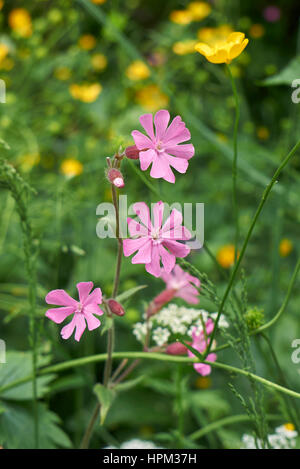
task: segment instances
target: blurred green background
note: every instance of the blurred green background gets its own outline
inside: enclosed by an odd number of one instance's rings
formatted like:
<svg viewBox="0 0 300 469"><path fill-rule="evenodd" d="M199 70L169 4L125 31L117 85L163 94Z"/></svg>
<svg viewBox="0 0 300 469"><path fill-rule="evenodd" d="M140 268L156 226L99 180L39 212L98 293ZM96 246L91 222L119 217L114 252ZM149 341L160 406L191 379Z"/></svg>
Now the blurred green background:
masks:
<svg viewBox="0 0 300 469"><path fill-rule="evenodd" d="M241 117L239 137L238 186L241 238L245 236L249 223L265 187L279 163L299 137L299 106L291 101L291 82L300 76L300 51L299 4L296 0L274 1L241 1L217 0L208 2L211 8L207 15L186 1L129 0L27 1L0 1L0 77L6 83L6 102L0 105L0 137L11 147L1 152L38 192L30 201L30 212L39 251L38 263L39 317L42 350L49 360L60 361L105 351L105 337L97 330L84 334L80 344L60 339L59 326L42 319L46 308L44 297L49 290L62 287L74 296L76 282L92 280L107 295L111 294L117 245L114 240L99 240L96 235L96 207L101 202L111 200L109 184L105 176L106 157L114 154L119 147L133 144L130 132L140 128L138 119L141 114L167 108L173 117L179 113L190 130L196 152L186 175L176 174L176 185L150 179L149 172L143 173L152 186L152 191L135 172L136 162L125 161L122 167L126 185L122 192L128 196L128 202L159 200L157 193L167 202L205 202L205 241L221 266L229 272L232 261L230 251L234 238L231 171L234 104L229 80L223 65L212 65L193 50L195 42L233 31L243 31L249 39L249 45L232 66L241 101ZM228 375L215 370L206 382L189 367L179 370L177 366L146 362L135 373L146 377L134 390L121 394L109 413L105 429L98 428L91 446L96 448L135 437L149 438L167 446L175 445L176 436L168 437L177 425L176 382L179 372L186 389L184 400L186 435L215 419L243 412L239 402L227 387ZM300 162L298 154L280 178L256 227L243 264L247 281L249 304L264 309L265 319L270 319L281 305L299 250L299 200ZM6 190L0 190L0 337L6 341L8 350L28 351L28 311L26 278L20 226L13 200ZM81 368L55 377L43 392L45 405L61 418L63 430L77 447L95 402L92 386L102 375L102 365ZM117 320L116 350L139 350L140 346L131 332L133 324L141 319L145 304L164 288L163 282L147 274L143 266L133 265L127 257L123 263L120 291L145 283L148 287L128 302L125 317ZM300 296L298 283L284 317L271 333L272 342L290 386L299 390L299 371L291 359L291 341L300 336L299 316ZM0 444L30 448L30 419L29 404L19 396L17 401L10 397L3 405L11 409L8 420L0 416ZM249 430L250 423L221 430L198 441L199 447L238 447L242 433ZM189 260L210 277L221 293L227 284L215 264L203 249L191 253ZM277 379L263 344L254 341L257 372L270 379ZM45 440L45 446L67 446L71 444L52 421L52 436ZM280 413L280 400L268 399L268 412ZM219 353L220 361L235 363L236 357L230 351ZM202 297L199 307L214 311L213 306ZM44 409L46 425L55 417ZM21 367L18 353L12 361L15 368ZM25 414L28 427L21 427Z"/></svg>

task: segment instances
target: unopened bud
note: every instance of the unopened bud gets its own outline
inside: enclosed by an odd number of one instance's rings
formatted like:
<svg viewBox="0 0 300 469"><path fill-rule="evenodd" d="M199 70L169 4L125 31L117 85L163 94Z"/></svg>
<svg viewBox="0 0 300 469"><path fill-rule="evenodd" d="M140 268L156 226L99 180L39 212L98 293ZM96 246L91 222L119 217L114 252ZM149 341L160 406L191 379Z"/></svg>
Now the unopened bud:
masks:
<svg viewBox="0 0 300 469"><path fill-rule="evenodd" d="M112 313L118 316L124 316L125 312L125 311L121 304L115 300L113 299L108 299L107 302L109 308Z"/></svg>
<svg viewBox="0 0 300 469"><path fill-rule="evenodd" d="M188 349L181 343L179 342L175 342L171 344L166 348L166 353L172 355L184 355L186 354ZM189 345L191 344L189 343L188 343Z"/></svg>
<svg viewBox="0 0 300 469"><path fill-rule="evenodd" d="M152 316L158 312L164 305L173 299L175 294L176 290L172 289L166 289L154 298L154 299L150 304L147 311L147 315L148 317Z"/></svg>
<svg viewBox="0 0 300 469"><path fill-rule="evenodd" d="M128 146L125 150L125 154L127 158L132 159L139 159L139 155L140 149L139 151L135 144L131 146Z"/></svg>
<svg viewBox="0 0 300 469"><path fill-rule="evenodd" d="M107 176L108 178L111 183L112 184L118 188L123 188L125 185L122 173L117 169L113 168L112 168L108 170Z"/></svg>

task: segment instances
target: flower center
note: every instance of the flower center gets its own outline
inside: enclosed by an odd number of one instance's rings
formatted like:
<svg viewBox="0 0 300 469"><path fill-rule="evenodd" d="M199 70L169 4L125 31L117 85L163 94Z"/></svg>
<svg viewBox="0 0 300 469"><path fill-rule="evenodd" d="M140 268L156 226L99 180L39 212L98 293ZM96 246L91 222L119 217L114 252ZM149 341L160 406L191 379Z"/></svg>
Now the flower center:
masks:
<svg viewBox="0 0 300 469"><path fill-rule="evenodd" d="M83 305L80 303L79 302L75 311L75 313L80 314L84 313L83 312Z"/></svg>
<svg viewBox="0 0 300 469"><path fill-rule="evenodd" d="M164 151L162 142L159 140L156 144L155 149L160 153L162 153Z"/></svg>
<svg viewBox="0 0 300 469"><path fill-rule="evenodd" d="M160 230L159 228L157 229L153 229L151 232L151 236L154 242L154 244L159 244L161 243L160 236Z"/></svg>

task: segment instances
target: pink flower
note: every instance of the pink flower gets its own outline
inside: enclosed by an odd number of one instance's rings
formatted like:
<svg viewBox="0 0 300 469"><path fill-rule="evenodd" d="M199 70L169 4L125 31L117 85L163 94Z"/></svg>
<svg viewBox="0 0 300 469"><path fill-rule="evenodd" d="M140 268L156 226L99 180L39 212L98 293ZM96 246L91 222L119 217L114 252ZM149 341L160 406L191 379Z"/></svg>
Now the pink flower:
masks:
<svg viewBox="0 0 300 469"><path fill-rule="evenodd" d="M93 292L90 293L93 287L93 282L81 282L77 284L79 296L79 301L75 300L71 297L62 289L53 290L48 293L45 299L46 303L53 305L60 305L63 307L48 309L45 316L58 324L62 323L69 315L73 314L73 317L70 323L65 326L61 331L62 339L68 339L76 327L75 336L75 340L79 341L87 325L89 330L93 330L99 327L101 323L94 315L102 316L103 312L98 305L102 303L102 293L100 288L95 288Z"/></svg>
<svg viewBox="0 0 300 469"><path fill-rule="evenodd" d="M191 234L182 224L182 215L178 210L173 209L170 215L162 227L164 207L164 203L161 201L154 205L153 211L154 223L151 223L149 209L147 205L143 202L138 202L133 205L134 212L138 215L141 223L129 218L127 220L129 231L132 238L123 240L123 250L126 257L138 251L132 259L132 264L145 264L146 271L158 278L162 274L161 261L165 272L170 273L174 266L176 261L176 257L185 257L190 253L190 248L184 244L178 242L178 240L187 240L191 238Z"/></svg>
<svg viewBox="0 0 300 469"><path fill-rule="evenodd" d="M192 335L193 340L192 347L202 354L206 349L210 341L209 336L212 332L214 327L214 323L210 318L206 323L205 327L206 331L206 338L203 329L199 332L195 326ZM211 366L207 364L201 363L195 363L193 366L194 368L200 375L205 376L209 375L211 372ZM217 357L216 353L209 353L205 361L212 362L216 361ZM195 355L188 349L188 356L195 357Z"/></svg>
<svg viewBox="0 0 300 469"><path fill-rule="evenodd" d="M175 265L174 269L169 273L163 272L161 277L166 283L167 290L174 290L174 297L179 297L191 304L195 304L199 303L199 291L192 284L199 288L201 282L195 277L184 271L179 265Z"/></svg>
<svg viewBox="0 0 300 469"><path fill-rule="evenodd" d="M148 169L152 162L152 167L149 175L154 178L162 178L171 183L175 183L175 177L171 168L172 167L181 173L185 173L188 167L188 161L194 154L194 146L190 144L179 145L179 143L185 142L191 138L190 132L186 127L180 116L176 116L168 127L170 116L168 110L159 110L154 117L155 134L153 127L153 118L152 114L145 114L140 117L140 122L147 134L146 136L137 130L132 131L132 135L136 145L139 150L140 166L143 171Z"/></svg>

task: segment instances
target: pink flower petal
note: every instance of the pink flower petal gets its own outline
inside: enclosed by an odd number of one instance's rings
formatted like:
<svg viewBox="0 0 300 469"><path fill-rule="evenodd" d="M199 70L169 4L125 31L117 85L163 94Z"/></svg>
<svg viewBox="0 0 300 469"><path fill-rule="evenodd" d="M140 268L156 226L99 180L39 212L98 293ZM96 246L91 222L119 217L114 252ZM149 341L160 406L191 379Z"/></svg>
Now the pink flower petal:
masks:
<svg viewBox="0 0 300 469"><path fill-rule="evenodd" d="M80 302L83 304L84 302L87 298L89 294L93 287L93 282L81 282L76 285L78 290Z"/></svg>
<svg viewBox="0 0 300 469"><path fill-rule="evenodd" d="M146 136L139 131L138 130L134 130L131 134L134 140L135 144L139 150L154 148L154 145L152 141Z"/></svg>
<svg viewBox="0 0 300 469"><path fill-rule="evenodd" d="M168 111L166 110L160 110L155 114L154 121L156 132L156 139L161 142L164 138L165 133L170 119L170 115Z"/></svg>
<svg viewBox="0 0 300 469"><path fill-rule="evenodd" d="M86 327L86 323L85 318L83 314L77 314L74 316L75 320L76 327L75 334L75 339L76 341L80 341L80 339Z"/></svg>
<svg viewBox="0 0 300 469"><path fill-rule="evenodd" d="M74 313L75 309L72 305L67 307L54 308L47 310L47 311L45 315L51 320L55 322L57 324L59 324L65 320L70 314Z"/></svg>
<svg viewBox="0 0 300 469"><path fill-rule="evenodd" d="M85 318L87 322L88 328L90 331L95 329L98 328L101 324L100 320L97 318L92 315L94 314L89 313L85 313Z"/></svg>
<svg viewBox="0 0 300 469"><path fill-rule="evenodd" d="M133 209L136 214L140 219L143 224L149 229L151 230L152 228L151 219L149 209L146 203L144 202L138 202L133 205Z"/></svg>
<svg viewBox="0 0 300 469"><path fill-rule="evenodd" d="M153 225L155 230L157 230L161 228L162 224L164 209L164 203L161 201L160 201L156 203L153 208L153 218L154 222Z"/></svg>
<svg viewBox="0 0 300 469"><path fill-rule="evenodd" d="M155 277L159 277L161 273L160 261L159 250L158 245L156 245L152 247L152 257L151 262L145 265L147 272L155 276Z"/></svg>
<svg viewBox="0 0 300 469"><path fill-rule="evenodd" d="M148 169L149 165L153 162L157 155L156 154L155 150L151 149L148 149L148 150L140 152L139 157L141 170L144 171Z"/></svg>
<svg viewBox="0 0 300 469"><path fill-rule="evenodd" d="M193 145L191 144L180 144L182 145L169 146L171 147L167 146L165 149L165 152L176 157L182 158L188 160L194 156L195 150Z"/></svg>
<svg viewBox="0 0 300 469"><path fill-rule="evenodd" d="M68 339L72 334L74 330L76 324L75 315L74 316L71 322L65 326L63 328L61 331L61 335L63 339Z"/></svg>
<svg viewBox="0 0 300 469"><path fill-rule="evenodd" d="M167 158L168 163L175 169L180 173L183 174L187 171L188 165L189 165L188 160L171 156L172 155L168 155Z"/></svg>
<svg viewBox="0 0 300 469"><path fill-rule="evenodd" d="M146 264L150 262L151 262L152 244L151 240L147 239L145 244L139 249L137 254L132 258L132 264Z"/></svg>
<svg viewBox="0 0 300 469"><path fill-rule="evenodd" d="M123 252L125 257L127 257L134 253L134 252L138 250L144 246L144 244L148 242L148 239L144 237L140 237L142 238L134 239L124 239L123 242Z"/></svg>
<svg viewBox="0 0 300 469"><path fill-rule="evenodd" d="M55 305L70 306L77 306L78 302L71 297L62 289L56 289L58 290L53 290L51 291L47 294L45 299L46 303Z"/></svg>
<svg viewBox="0 0 300 469"><path fill-rule="evenodd" d="M94 303L97 304L101 304L102 302L102 292L100 288L95 288L94 290L88 297L83 304L86 306Z"/></svg>
<svg viewBox="0 0 300 469"><path fill-rule="evenodd" d="M155 158L157 159L154 159L150 173L150 176L154 178L162 178L169 182L174 183L175 183L175 177L165 156L163 152Z"/></svg>
<svg viewBox="0 0 300 469"><path fill-rule="evenodd" d="M180 226L182 223L183 219L182 214L179 210L175 209L173 209L168 218L164 224L162 228L162 232L164 233L169 231L175 227Z"/></svg>
<svg viewBox="0 0 300 469"><path fill-rule="evenodd" d="M164 245L159 245L159 253L161 257L162 262L165 272L170 273L174 267L176 260L175 256L167 251L163 246Z"/></svg>
<svg viewBox="0 0 300 469"><path fill-rule="evenodd" d="M177 134L181 132L184 127L185 129L185 125L180 116L176 116L171 123L166 132L164 136L164 142L165 144L169 142L168 141L174 138Z"/></svg>
<svg viewBox="0 0 300 469"><path fill-rule="evenodd" d="M211 366L206 364L200 363L195 363L193 366L196 372L198 372L200 375L205 376L209 375L211 372Z"/></svg>
<svg viewBox="0 0 300 469"><path fill-rule="evenodd" d="M185 301L190 304L197 304L199 303L199 299L198 297L199 293L194 287L188 286L183 289L179 290L175 295L176 297L180 297L181 298Z"/></svg>
<svg viewBox="0 0 300 469"><path fill-rule="evenodd" d="M190 248L187 246L176 241L172 240L164 240L163 243L171 252L173 254L177 257L186 257L190 252Z"/></svg>
<svg viewBox="0 0 300 469"><path fill-rule="evenodd" d="M84 307L84 314L95 314L99 316L102 316L104 313L101 309L96 303L91 303L93 304L89 304Z"/></svg>
<svg viewBox="0 0 300 469"><path fill-rule="evenodd" d="M191 234L190 232L185 226L181 225L182 226L177 226L177 227L168 231L162 233L162 237L163 239L180 240L187 240L191 239Z"/></svg>
<svg viewBox="0 0 300 469"><path fill-rule="evenodd" d="M131 237L138 236L147 236L148 234L148 229L143 225L137 222L133 219L129 217L128 216L127 221L129 232Z"/></svg>
<svg viewBox="0 0 300 469"><path fill-rule="evenodd" d="M146 132L149 136L151 140L153 140L155 139L153 127L153 115L148 113L141 116L140 116L139 120Z"/></svg>
<svg viewBox="0 0 300 469"><path fill-rule="evenodd" d="M180 126L177 133L170 139L168 141L164 141L165 148L166 147L172 147L176 145L185 141L190 140L191 136L190 131L184 126L185 127Z"/></svg>

